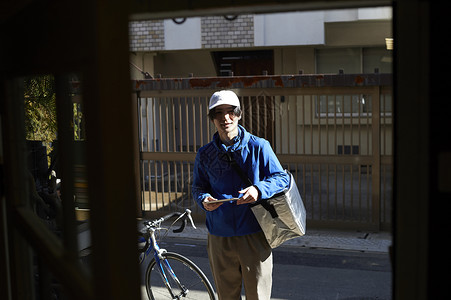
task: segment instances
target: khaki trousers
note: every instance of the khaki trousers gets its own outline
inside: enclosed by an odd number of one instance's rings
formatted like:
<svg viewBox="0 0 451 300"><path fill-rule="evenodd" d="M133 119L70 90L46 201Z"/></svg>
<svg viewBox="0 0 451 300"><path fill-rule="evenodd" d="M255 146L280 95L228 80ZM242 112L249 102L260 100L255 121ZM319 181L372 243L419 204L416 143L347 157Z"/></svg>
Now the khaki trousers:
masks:
<svg viewBox="0 0 451 300"><path fill-rule="evenodd" d="M272 251L262 232L243 236L223 237L208 234L208 251L209 259L218 295L220 300L234 300L241 299L241 295L242 281L244 285L246 300L269 300L271 295L272 281L272 270L273 266Z"/></svg>

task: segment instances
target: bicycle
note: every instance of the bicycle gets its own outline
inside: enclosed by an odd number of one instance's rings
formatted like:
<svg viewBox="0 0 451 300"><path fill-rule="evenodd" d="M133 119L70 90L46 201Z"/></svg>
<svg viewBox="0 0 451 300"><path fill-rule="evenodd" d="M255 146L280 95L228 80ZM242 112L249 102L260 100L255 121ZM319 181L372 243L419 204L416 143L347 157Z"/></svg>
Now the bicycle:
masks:
<svg viewBox="0 0 451 300"><path fill-rule="evenodd" d="M154 256L146 268L145 277L145 284L148 298L151 300L168 299L193 299L197 300L204 299L208 299L215 300L215 294L212 286L207 277L197 265L183 255L173 252L169 252L159 247L157 240L156 234L160 234L161 229L169 231L172 226L181 219L182 223L180 227L172 232L182 232L186 225L188 219L193 227L196 228L192 219L190 210L186 209L184 213L176 212L172 213L155 220L143 222L145 228L140 232L139 241L140 245L145 244L140 249L139 262L141 265L152 252ZM166 229L161 227L161 223L175 216L178 218Z"/></svg>

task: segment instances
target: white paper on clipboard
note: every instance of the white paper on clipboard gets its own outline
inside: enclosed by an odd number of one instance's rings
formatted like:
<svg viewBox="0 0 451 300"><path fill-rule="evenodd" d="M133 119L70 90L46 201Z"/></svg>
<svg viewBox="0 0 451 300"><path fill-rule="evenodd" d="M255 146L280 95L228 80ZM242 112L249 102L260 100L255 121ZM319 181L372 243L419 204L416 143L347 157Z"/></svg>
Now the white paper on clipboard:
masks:
<svg viewBox="0 0 451 300"><path fill-rule="evenodd" d="M230 198L228 199L223 199L210 201L206 201L204 202L214 203L225 202L232 201L236 201L240 199L238 198Z"/></svg>

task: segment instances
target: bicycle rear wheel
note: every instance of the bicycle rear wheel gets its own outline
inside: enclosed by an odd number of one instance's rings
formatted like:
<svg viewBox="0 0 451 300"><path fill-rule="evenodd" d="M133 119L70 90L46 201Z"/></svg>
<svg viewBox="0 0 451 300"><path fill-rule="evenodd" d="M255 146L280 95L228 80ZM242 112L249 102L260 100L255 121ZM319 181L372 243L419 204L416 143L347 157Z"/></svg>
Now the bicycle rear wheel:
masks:
<svg viewBox="0 0 451 300"><path fill-rule="evenodd" d="M173 294L176 298L173 298L165 284L165 280L154 258L149 264L146 271L146 286L147 294L150 300L171 299L193 299L191 300L215 299L213 288L206 276L191 260L179 254L171 252L163 253L163 260L160 261ZM172 270L180 283L179 285L170 274L171 273L164 261L165 260L168 262Z"/></svg>

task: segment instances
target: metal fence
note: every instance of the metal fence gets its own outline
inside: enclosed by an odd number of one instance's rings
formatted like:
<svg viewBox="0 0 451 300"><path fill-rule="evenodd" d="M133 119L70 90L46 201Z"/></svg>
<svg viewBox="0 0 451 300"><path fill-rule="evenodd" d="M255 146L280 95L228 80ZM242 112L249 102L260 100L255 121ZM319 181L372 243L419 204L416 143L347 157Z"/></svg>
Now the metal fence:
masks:
<svg viewBox="0 0 451 300"><path fill-rule="evenodd" d="M134 88L137 93L139 108L141 190L142 194L141 209L146 212L170 211L190 207L195 213L202 214L192 198L191 191L192 170L196 151L210 141L215 129L207 116L209 98L214 91L221 89L232 89L239 95L243 112L241 124L252 133L269 140L283 166L293 173L305 203L309 225L317 227L368 229L388 229L391 221L393 169L392 165L393 111L391 74L372 74L342 75L312 75L161 79L134 81Z"/></svg>

